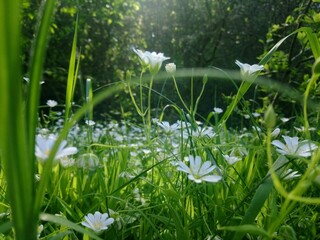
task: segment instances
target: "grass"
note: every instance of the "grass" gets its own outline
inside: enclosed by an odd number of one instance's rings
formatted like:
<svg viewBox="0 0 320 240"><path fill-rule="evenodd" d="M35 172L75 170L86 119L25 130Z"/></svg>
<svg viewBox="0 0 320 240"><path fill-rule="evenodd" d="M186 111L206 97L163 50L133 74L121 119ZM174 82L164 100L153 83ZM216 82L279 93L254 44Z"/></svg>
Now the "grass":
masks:
<svg viewBox="0 0 320 240"><path fill-rule="evenodd" d="M256 74L243 81L236 95L223 113L212 112L205 116L199 116L197 112L206 83L215 79L241 80L239 72L224 72L218 69L183 69L175 72L173 78L182 109L174 101L152 120L151 99L153 95L152 83L167 78L168 74L161 72L150 77L144 68L139 79L135 80L128 76L127 84L117 83L92 97L92 89L88 86L88 102L73 114L71 108L79 63L76 58L76 30L72 47L66 97L66 115L58 114L55 107L50 108L50 113L61 118L46 119L46 129L38 121L40 85L47 40L55 2L48 0L42 8L29 71L30 80L27 97L23 95L20 49L19 0L0 2L0 60L1 76L0 87L2 91L0 98L0 158L1 162L0 177L0 236L4 239L55 239L244 239L319 239L319 170L320 150L314 150L311 156L281 154L271 142L283 135L311 140L317 145L317 133L312 133L312 127L318 128L318 120L310 119L311 111L319 112L316 103L310 100L310 92L319 77L318 66L313 67L312 79L303 94L290 88L260 77ZM271 106L259 115L252 114L243 103L245 94L252 84L259 84L285 94L301 103L303 110L301 116L289 116L296 119L289 128L281 129L280 136L272 135L273 130L283 124ZM120 122L96 122L93 126L79 123L86 116L91 121L94 106L116 93L129 87L130 96L142 118L142 124L137 124L131 119L124 119ZM190 155L197 156L217 167L210 173L222 177L220 181L195 183L185 172L177 170L182 161L190 166L184 159ZM90 229L84 228L81 223L86 215L97 211L108 214L115 220L108 229L97 234ZM52 134L58 137L47 153L49 158L42 162L35 157L36 135L48 136ZM249 115L249 120L243 115L237 116L253 129L230 129L226 123L229 118L241 104ZM189 107L180 93L176 82L184 77L191 77L191 102ZM77 148L77 153L57 160L53 159L63 140ZM309 28L302 28L296 31L305 31L315 60L319 57L319 41ZM259 63L266 64L277 49L293 33L278 42ZM169 123L164 121L169 106L175 110L177 121ZM196 77L201 77L202 90L198 96L194 96L193 87L197 82ZM140 94L137 103L132 92L137 85ZM298 173L295 177L287 178L289 168ZM146 89L148 106L144 106L143 93ZM304 125L304 132L296 130Z"/></svg>

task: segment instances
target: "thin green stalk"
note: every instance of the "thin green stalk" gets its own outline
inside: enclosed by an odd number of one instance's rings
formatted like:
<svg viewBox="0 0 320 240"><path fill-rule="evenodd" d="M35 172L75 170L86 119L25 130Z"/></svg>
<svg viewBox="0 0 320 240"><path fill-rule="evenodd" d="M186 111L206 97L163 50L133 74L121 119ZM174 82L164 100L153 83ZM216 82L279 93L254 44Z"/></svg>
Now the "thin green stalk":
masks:
<svg viewBox="0 0 320 240"><path fill-rule="evenodd" d="M151 131L151 102L152 90L154 79L154 75L151 75L151 77L149 87L148 93L147 112L147 117L146 121L147 125L147 139L148 143L150 143Z"/></svg>
<svg viewBox="0 0 320 240"><path fill-rule="evenodd" d="M311 89L316 82L316 81L318 78L319 77L314 74L312 74L312 76L308 84L304 93L303 111L304 117L304 127L305 127L304 131L307 139L310 139L309 123L308 118L308 106L307 108L309 95Z"/></svg>
<svg viewBox="0 0 320 240"><path fill-rule="evenodd" d="M189 114L193 112L193 106L194 102L193 104L194 98L194 83L193 74L192 74L190 82L190 103ZM193 72L193 69L192 70Z"/></svg>
<svg viewBox="0 0 320 240"><path fill-rule="evenodd" d="M201 98L204 92L206 85L208 79L207 76L204 76L203 81L203 83L201 91L198 97L197 98L194 108L193 114L192 112L193 118L194 118L197 112L197 109Z"/></svg>
<svg viewBox="0 0 320 240"><path fill-rule="evenodd" d="M90 107L87 113L87 114L86 118L88 122L87 121L88 135L88 142L91 143L92 141L92 127L90 123L93 119L93 107L94 106ZM92 82L90 78L86 79L86 102L89 103L92 101L93 94L92 91Z"/></svg>
<svg viewBox="0 0 320 240"><path fill-rule="evenodd" d="M140 110L143 114L144 105L143 107L143 85L142 81L144 70L142 70L140 74L139 83L140 99Z"/></svg>
<svg viewBox="0 0 320 240"><path fill-rule="evenodd" d="M132 91L131 84L131 74L128 72L127 71L126 78L126 79L128 83L128 89L130 97L138 113L142 118L144 121L144 115L147 113L142 111L141 107L139 107L134 97L134 95ZM142 77L140 77L140 88L141 86L140 93L141 98L140 96L141 100L142 98L142 84L141 80L142 82ZM143 102L140 102L140 106L142 103Z"/></svg>
<svg viewBox="0 0 320 240"><path fill-rule="evenodd" d="M182 97L176 82L176 80L173 74L172 76L175 88L177 92L179 98L185 108L189 113L190 111L190 110L187 106Z"/></svg>

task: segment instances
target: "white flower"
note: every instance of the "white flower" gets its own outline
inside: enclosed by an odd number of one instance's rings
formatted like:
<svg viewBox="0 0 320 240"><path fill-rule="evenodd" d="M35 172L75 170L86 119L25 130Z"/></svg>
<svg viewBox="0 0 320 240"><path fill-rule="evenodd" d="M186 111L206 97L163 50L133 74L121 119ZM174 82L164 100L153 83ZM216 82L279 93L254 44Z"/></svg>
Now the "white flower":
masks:
<svg viewBox="0 0 320 240"><path fill-rule="evenodd" d="M175 72L176 70L176 65L173 63L169 63L165 65L165 69L167 73L171 73L171 74Z"/></svg>
<svg viewBox="0 0 320 240"><path fill-rule="evenodd" d="M288 122L290 119L291 118L286 118L284 117L279 119L284 123Z"/></svg>
<svg viewBox="0 0 320 240"><path fill-rule="evenodd" d="M303 126L300 127L302 128L297 127L293 127L299 132L304 132L305 131L305 127ZM311 127L307 129L310 131L314 131L317 129L313 127Z"/></svg>
<svg viewBox="0 0 320 240"><path fill-rule="evenodd" d="M85 123L89 126L94 126L95 124L96 123L92 120L85 120Z"/></svg>
<svg viewBox="0 0 320 240"><path fill-rule="evenodd" d="M216 134L213 129L212 127L205 127L201 128L198 128L192 132L192 136L195 137L199 138L202 137L206 137L213 138Z"/></svg>
<svg viewBox="0 0 320 240"><path fill-rule="evenodd" d="M36 141L35 154L41 162L47 159L48 158L57 138L53 135L49 135L48 137L45 137L41 135L37 135L36 137ZM63 157L77 153L78 151L76 147L66 147L67 143L67 141L63 140L60 144L55 156L54 157L55 160L59 160Z"/></svg>
<svg viewBox="0 0 320 240"><path fill-rule="evenodd" d="M29 85L30 81L30 78L28 77L23 77L23 78ZM40 84L43 84L44 82L45 81L40 81Z"/></svg>
<svg viewBox="0 0 320 240"><path fill-rule="evenodd" d="M284 138L285 144L284 144L278 140L276 140L272 141L272 144L277 147L277 151L282 154L285 155L307 157L311 156L313 150L317 149L317 145L307 140L306 140L299 142L297 137L281 136Z"/></svg>
<svg viewBox="0 0 320 240"><path fill-rule="evenodd" d="M257 117L261 116L261 114L256 112L255 112L251 114L255 117Z"/></svg>
<svg viewBox="0 0 320 240"><path fill-rule="evenodd" d="M86 153L79 156L80 157L76 160L76 164L78 168L86 168L88 169L93 170L99 167L99 163L100 163L99 159L95 154L91 153Z"/></svg>
<svg viewBox="0 0 320 240"><path fill-rule="evenodd" d="M42 224L38 226L37 231L37 239L39 239L42 232L44 228Z"/></svg>
<svg viewBox="0 0 320 240"><path fill-rule="evenodd" d="M255 65L250 65L246 63L241 63L240 61L236 60L235 63L240 67L241 73L244 78L248 78L249 77L255 73L264 69L265 68L261 65L253 64Z"/></svg>
<svg viewBox="0 0 320 240"><path fill-rule="evenodd" d="M57 106L58 103L54 100L48 100L46 104L50 107L52 108L53 107Z"/></svg>
<svg viewBox="0 0 320 240"><path fill-rule="evenodd" d="M272 134L271 132L272 137L276 138L280 133L281 129L280 131L280 128L275 128L272 132Z"/></svg>
<svg viewBox="0 0 320 240"><path fill-rule="evenodd" d="M241 160L241 158L236 156L223 155L223 156L230 166L231 165L232 165Z"/></svg>
<svg viewBox="0 0 320 240"><path fill-rule="evenodd" d="M292 169L288 169L285 173L282 174L282 177L285 177L282 179L287 180L288 180L299 177L302 175L297 172L299 171L293 171Z"/></svg>
<svg viewBox="0 0 320 240"><path fill-rule="evenodd" d="M219 114L223 112L223 109L216 107L213 108L214 112L215 113Z"/></svg>
<svg viewBox="0 0 320 240"><path fill-rule="evenodd" d="M65 156L60 159L60 163L62 167L66 168L74 166L75 162L75 159L68 156Z"/></svg>
<svg viewBox="0 0 320 240"><path fill-rule="evenodd" d="M245 119L250 119L250 115L249 114L245 114L243 115Z"/></svg>
<svg viewBox="0 0 320 240"><path fill-rule="evenodd" d="M159 70L162 64L162 62L171 58L165 57L163 53L159 53L146 51L144 52L138 49L135 49L133 46L133 51L138 55L141 60L143 65L146 66L148 66L151 74L156 74Z"/></svg>
<svg viewBox="0 0 320 240"><path fill-rule="evenodd" d="M184 162L180 161L178 162L178 166L177 170L187 173L189 179L197 183L201 183L203 181L212 182L216 182L220 181L223 177L216 175L208 175L217 167L214 165L212 165L210 161L207 161L202 164L202 161L200 156L196 156L194 159L194 157L190 155L187 159L190 163L190 167L187 166Z"/></svg>
<svg viewBox="0 0 320 240"><path fill-rule="evenodd" d="M107 230L109 225L111 225L114 221L114 219L113 218L109 218L109 215L106 213L102 214L99 212L97 210L94 214L94 215L90 213L86 216L85 217L85 221L81 222L82 225L91 229L97 233L99 233L104 230Z"/></svg>
<svg viewBox="0 0 320 240"><path fill-rule="evenodd" d="M157 125L161 127L164 131L164 132L170 134L168 133L172 133L180 129L181 128L179 124L177 123L173 123L175 124L170 125L170 123L166 121L161 121L163 122L158 122Z"/></svg>

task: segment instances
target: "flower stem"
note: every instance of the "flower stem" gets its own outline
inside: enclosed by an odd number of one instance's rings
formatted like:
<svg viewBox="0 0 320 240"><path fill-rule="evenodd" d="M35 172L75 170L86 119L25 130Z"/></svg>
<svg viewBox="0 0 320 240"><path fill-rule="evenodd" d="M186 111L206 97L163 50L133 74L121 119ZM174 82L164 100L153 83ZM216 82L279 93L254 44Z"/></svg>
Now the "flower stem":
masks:
<svg viewBox="0 0 320 240"><path fill-rule="evenodd" d="M151 99L153 83L154 79L154 75L152 75L150 81L149 87L148 94L147 117L146 121L147 125L147 135L146 133L148 143L150 143L151 127Z"/></svg>
<svg viewBox="0 0 320 240"><path fill-rule="evenodd" d="M318 78L315 74L313 74L310 81L309 82L304 93L303 111L304 119L305 135L307 139L310 139L309 125L307 111L307 103L309 95L311 88L315 83Z"/></svg>
<svg viewBox="0 0 320 240"><path fill-rule="evenodd" d="M190 111L183 99L180 92L176 82L176 80L174 76L172 76L175 87L176 90L179 98L183 105L187 110L189 113Z"/></svg>

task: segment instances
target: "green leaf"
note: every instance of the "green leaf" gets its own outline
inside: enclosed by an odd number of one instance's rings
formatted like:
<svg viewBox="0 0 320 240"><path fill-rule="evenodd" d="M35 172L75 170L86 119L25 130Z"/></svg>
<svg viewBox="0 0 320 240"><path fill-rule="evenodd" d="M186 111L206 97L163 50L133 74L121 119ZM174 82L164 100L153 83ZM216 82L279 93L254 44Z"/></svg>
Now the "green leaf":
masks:
<svg viewBox="0 0 320 240"><path fill-rule="evenodd" d="M262 237L269 238L267 239L272 239L272 236L268 234L265 230L256 226L257 225L245 224L247 225L234 226L220 227L219 230L221 230L234 231L242 233L243 236L246 232L247 233L258 235Z"/></svg>
<svg viewBox="0 0 320 240"><path fill-rule="evenodd" d="M77 45L77 39L78 17L76 20L75 29L72 46L70 58L69 62L69 66L67 82L66 94L65 107L65 121L67 121L69 117L70 111L72 104L74 93L77 77L78 70L79 66L79 61L80 57L78 60L78 64L76 66L76 62L77 56L76 58L77 53L76 49Z"/></svg>
<svg viewBox="0 0 320 240"><path fill-rule="evenodd" d="M310 46L311 49L314 57L316 59L320 57L320 42L318 38L316 33L314 33L312 29L308 27L303 27L297 30L305 32L309 42Z"/></svg>
<svg viewBox="0 0 320 240"><path fill-rule="evenodd" d="M280 227L279 232L279 239L292 240L297 240L296 234L294 230L291 226L288 225L284 225Z"/></svg>
<svg viewBox="0 0 320 240"><path fill-rule="evenodd" d="M7 192L12 212L12 221L16 239L24 239L27 235L29 239L36 239L39 205L35 204L34 167L35 133L37 122L38 105L40 93L40 79L42 75L45 51L48 38L50 22L53 14L55 0L48 0L44 2L43 8L41 8L39 26L31 53L31 62L29 70L30 80L27 99L23 99L22 92L22 87L21 38L21 21L20 14L21 8L19 0L11 0L9 1L0 1L0 80L0 87L1 91L0 98L0 137L1 163L6 174Z"/></svg>
<svg viewBox="0 0 320 240"><path fill-rule="evenodd" d="M249 207L240 224L240 225L244 225L253 223L255 219L260 212L265 202L269 196L273 188L273 183L269 172L268 172L263 183L258 187L253 197ZM287 158L283 156L279 156L279 158L274 162L273 167L278 174L281 174L284 165L287 164L288 160ZM237 231L239 232L234 235L233 240L240 240L244 236L243 232Z"/></svg>
<svg viewBox="0 0 320 240"><path fill-rule="evenodd" d="M0 233L5 233L9 231L10 231L10 230L12 227L12 223L13 222L9 221L7 222L6 222L0 225Z"/></svg>

